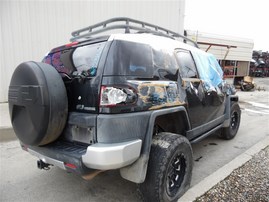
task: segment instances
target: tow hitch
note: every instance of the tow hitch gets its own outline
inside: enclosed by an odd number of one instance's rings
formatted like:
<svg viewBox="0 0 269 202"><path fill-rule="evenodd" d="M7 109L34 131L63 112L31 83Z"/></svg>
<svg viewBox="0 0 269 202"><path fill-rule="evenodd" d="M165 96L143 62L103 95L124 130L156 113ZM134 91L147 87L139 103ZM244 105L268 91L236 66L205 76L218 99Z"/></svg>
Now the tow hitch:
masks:
<svg viewBox="0 0 269 202"><path fill-rule="evenodd" d="M40 169L48 170L51 168L48 166L53 166L50 164L48 164L42 161L43 160L38 160L37 163L37 167Z"/></svg>

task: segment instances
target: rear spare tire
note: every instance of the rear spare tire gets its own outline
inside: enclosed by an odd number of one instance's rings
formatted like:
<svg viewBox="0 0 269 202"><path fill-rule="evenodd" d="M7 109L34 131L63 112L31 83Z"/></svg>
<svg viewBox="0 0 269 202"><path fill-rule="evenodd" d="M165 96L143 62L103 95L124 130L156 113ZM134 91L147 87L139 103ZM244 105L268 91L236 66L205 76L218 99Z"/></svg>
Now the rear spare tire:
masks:
<svg viewBox="0 0 269 202"><path fill-rule="evenodd" d="M10 82L8 98L10 115L13 128L17 136L22 143L29 145L44 145L54 141L59 137L66 123L68 112L68 101L65 87L61 77L54 67L48 64L35 62L29 61L31 62L25 62L19 65L14 72Z"/></svg>

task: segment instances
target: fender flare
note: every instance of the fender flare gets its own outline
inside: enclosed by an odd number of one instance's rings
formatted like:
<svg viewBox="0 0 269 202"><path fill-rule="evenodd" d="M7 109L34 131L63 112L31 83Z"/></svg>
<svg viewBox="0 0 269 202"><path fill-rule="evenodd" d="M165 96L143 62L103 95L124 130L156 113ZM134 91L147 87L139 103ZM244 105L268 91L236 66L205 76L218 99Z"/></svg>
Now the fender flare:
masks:
<svg viewBox="0 0 269 202"><path fill-rule="evenodd" d="M136 183L143 183L146 177L148 163L151 146L155 120L158 116L177 112L183 112L187 121L188 127L188 129L191 129L191 127L188 115L185 107L183 106L178 106L178 107L162 109L160 110L152 111L150 117L146 135L144 139L144 140L140 156L138 160L131 165L125 167L120 169L120 173L123 178Z"/></svg>
<svg viewBox="0 0 269 202"><path fill-rule="evenodd" d="M238 95L230 95L228 96L227 97L225 107L225 120L222 125L224 127L229 127L230 125L230 116L231 102L233 101L238 102L239 100L239 99Z"/></svg>

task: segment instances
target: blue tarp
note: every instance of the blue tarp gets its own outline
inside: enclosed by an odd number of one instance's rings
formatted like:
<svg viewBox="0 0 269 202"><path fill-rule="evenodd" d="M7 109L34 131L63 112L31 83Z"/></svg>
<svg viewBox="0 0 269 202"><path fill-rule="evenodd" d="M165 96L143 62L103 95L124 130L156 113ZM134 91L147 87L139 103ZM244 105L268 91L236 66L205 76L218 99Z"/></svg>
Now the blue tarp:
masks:
<svg viewBox="0 0 269 202"><path fill-rule="evenodd" d="M223 73L222 69L219 64L215 57L211 54L201 51L197 52L194 52L193 55L199 73L200 79L204 81L205 87L208 89L206 90L212 89L212 90L222 83Z"/></svg>

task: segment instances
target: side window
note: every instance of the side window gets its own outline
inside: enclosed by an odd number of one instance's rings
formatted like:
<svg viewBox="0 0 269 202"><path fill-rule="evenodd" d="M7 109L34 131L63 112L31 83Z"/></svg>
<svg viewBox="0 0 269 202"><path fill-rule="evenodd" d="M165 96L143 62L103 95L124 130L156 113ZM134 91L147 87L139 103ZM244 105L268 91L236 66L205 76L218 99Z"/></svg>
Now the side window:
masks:
<svg viewBox="0 0 269 202"><path fill-rule="evenodd" d="M151 78L153 73L152 62L152 54L151 47L145 44L126 41L114 40L108 54L104 75L116 75L137 76L147 78Z"/></svg>
<svg viewBox="0 0 269 202"><path fill-rule="evenodd" d="M176 53L178 62L179 64L179 70L182 78L198 78L198 77L194 61L189 51L185 51L181 50L183 51L179 51Z"/></svg>
<svg viewBox="0 0 269 202"><path fill-rule="evenodd" d="M152 50L153 56L153 64L155 72L155 76L159 77L161 79L177 81L178 75L178 65L175 58L174 53L173 51L169 51L164 49L159 49L157 50L155 49Z"/></svg>

